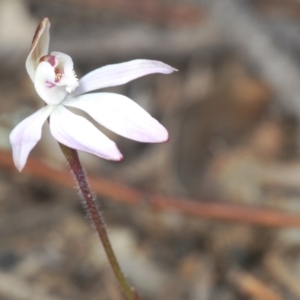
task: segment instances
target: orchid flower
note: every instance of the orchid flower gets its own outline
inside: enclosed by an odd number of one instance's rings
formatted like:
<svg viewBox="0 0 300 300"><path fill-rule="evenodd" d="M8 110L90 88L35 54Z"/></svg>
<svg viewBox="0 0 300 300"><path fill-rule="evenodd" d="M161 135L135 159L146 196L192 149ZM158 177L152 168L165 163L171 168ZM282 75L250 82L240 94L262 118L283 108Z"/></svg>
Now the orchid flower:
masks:
<svg viewBox="0 0 300 300"><path fill-rule="evenodd" d="M70 56L59 52L48 52L50 37L50 23L48 18L44 18L39 25L34 36L29 54L26 61L26 69L33 83L37 93L45 103L45 106L18 124L10 134L10 142L12 146L14 164L20 172L25 165L30 152L40 139L43 125L48 118L50 126L50 132L57 141L73 149L85 151L105 159L118 161L122 159L122 155L114 142L97 129L93 124L86 119L71 112L67 107L77 108L89 114L95 121L120 135L133 140L154 143L168 141L168 132L158 121L151 117L148 113L132 100L122 95L107 92L101 93L86 93L97 89L124 84L139 77L154 73L169 74L176 70L162 62L140 59L122 63L104 66L93 71L78 80L73 69L73 62Z"/></svg>

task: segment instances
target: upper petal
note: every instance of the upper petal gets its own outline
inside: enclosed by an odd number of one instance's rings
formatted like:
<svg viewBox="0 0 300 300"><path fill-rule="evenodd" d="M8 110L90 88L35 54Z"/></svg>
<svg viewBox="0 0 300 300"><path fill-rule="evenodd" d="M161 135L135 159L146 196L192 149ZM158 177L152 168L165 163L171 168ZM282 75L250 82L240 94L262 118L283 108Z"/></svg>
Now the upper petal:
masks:
<svg viewBox="0 0 300 300"><path fill-rule="evenodd" d="M102 133L91 123L83 117L74 114L62 106L57 106L51 115L50 120L50 130L55 139L61 143L71 148L87 152L109 160L121 160L122 156L114 142L109 139Z"/></svg>
<svg viewBox="0 0 300 300"><path fill-rule="evenodd" d="M52 111L53 107L49 106L46 106L30 116L25 119L14 128L10 135L10 142L12 147L13 153L13 157L14 163L18 170L21 171L26 163L29 154L32 149L41 138L41 134L42 126Z"/></svg>
<svg viewBox="0 0 300 300"><path fill-rule="evenodd" d="M158 61L139 59L117 64L109 65L102 67L91 72L82 77L79 82L79 86L72 94L73 96L101 88L125 84L130 81L143 76L154 73L160 73L167 74L171 73L177 70L170 66Z"/></svg>
<svg viewBox="0 0 300 300"><path fill-rule="evenodd" d="M163 142L168 140L168 132L162 125L147 112L136 103L130 99L122 95L111 93L95 93L69 98L63 101L63 105L65 105L78 108L86 112L99 123L122 136L141 142Z"/></svg>
<svg viewBox="0 0 300 300"><path fill-rule="evenodd" d="M37 28L34 36L33 39L29 55L28 56L26 62L26 68L29 75L32 81L34 82L35 74L40 58L48 53L49 44L50 40L50 36L49 31L50 27L50 23L48 18L44 18L40 23Z"/></svg>

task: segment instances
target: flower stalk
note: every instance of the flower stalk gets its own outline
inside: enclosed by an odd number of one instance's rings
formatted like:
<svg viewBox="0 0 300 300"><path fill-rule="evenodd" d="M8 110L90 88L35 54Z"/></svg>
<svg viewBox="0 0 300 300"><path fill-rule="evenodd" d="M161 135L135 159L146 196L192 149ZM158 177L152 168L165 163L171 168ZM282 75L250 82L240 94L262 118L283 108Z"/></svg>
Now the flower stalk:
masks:
<svg viewBox="0 0 300 300"><path fill-rule="evenodd" d="M113 249L109 240L105 225L104 219L100 211L95 198L90 189L86 176L79 159L77 151L64 145L60 143L58 143L63 153L67 160L71 170L74 176L81 194L82 198L82 202L83 206L96 230L101 241L107 256L110 264L116 277L127 300L138 300L140 299L134 290L129 284L126 279L122 271L115 255Z"/></svg>

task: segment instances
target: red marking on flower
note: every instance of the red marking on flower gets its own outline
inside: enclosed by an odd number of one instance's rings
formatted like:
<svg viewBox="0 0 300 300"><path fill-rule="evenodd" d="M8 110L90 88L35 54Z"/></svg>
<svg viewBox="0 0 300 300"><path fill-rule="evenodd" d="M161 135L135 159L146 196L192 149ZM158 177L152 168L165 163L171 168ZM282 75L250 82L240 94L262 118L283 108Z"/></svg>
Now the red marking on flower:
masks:
<svg viewBox="0 0 300 300"><path fill-rule="evenodd" d="M54 67L56 67L57 64L57 60L55 56L51 55L44 55L46 56L41 57L39 61L39 62L43 62L44 61L48 62Z"/></svg>
<svg viewBox="0 0 300 300"><path fill-rule="evenodd" d="M56 85L55 84L49 81L45 81L45 84L47 88L52 88Z"/></svg>

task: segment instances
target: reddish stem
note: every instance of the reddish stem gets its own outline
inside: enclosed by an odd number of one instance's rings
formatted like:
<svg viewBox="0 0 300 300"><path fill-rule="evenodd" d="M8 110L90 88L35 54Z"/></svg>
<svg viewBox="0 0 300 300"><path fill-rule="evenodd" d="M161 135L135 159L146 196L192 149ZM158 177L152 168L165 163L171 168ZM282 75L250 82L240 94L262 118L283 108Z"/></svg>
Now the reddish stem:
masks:
<svg viewBox="0 0 300 300"><path fill-rule="evenodd" d="M108 237L108 235L105 227L105 223L98 206L95 198L90 189L83 169L80 162L77 151L61 144L59 144L61 149L67 160L77 183L82 197L82 202L83 206L91 220L97 232L106 253L111 266L120 285L125 295L128 300L137 300L140 298L138 296L128 283L123 273L117 260Z"/></svg>

